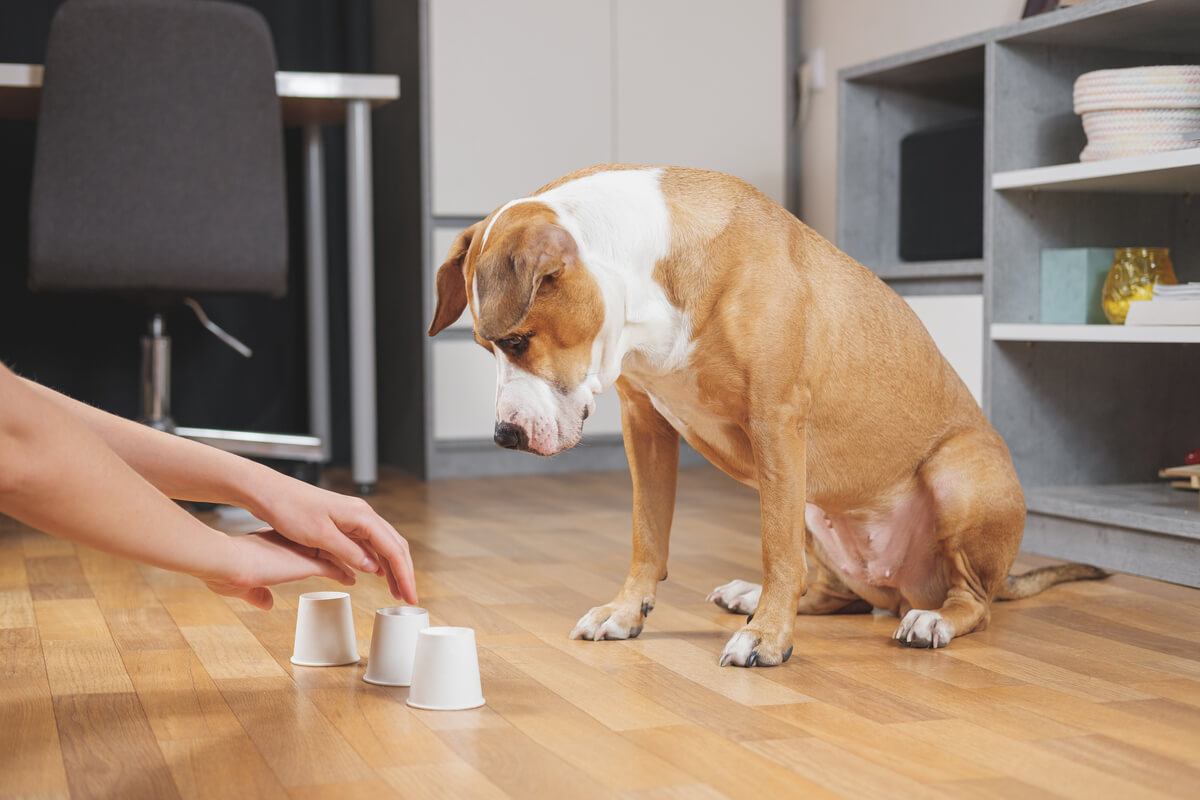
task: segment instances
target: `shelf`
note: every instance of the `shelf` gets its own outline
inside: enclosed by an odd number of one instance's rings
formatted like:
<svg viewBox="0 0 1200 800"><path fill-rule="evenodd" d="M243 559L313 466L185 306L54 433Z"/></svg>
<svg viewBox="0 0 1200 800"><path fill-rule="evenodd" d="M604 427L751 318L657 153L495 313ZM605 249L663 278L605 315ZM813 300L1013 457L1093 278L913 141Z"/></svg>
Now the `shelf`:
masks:
<svg viewBox="0 0 1200 800"><path fill-rule="evenodd" d="M1105 325L1027 324L993 323L990 329L992 341L1059 342L1113 342L1136 343L1200 343L1200 326L1139 326Z"/></svg>
<svg viewBox="0 0 1200 800"><path fill-rule="evenodd" d="M918 262L891 262L868 266L876 275L885 280L941 279L946 278L980 278L983 273L984 263L982 259L962 259L958 260L924 261Z"/></svg>
<svg viewBox="0 0 1200 800"><path fill-rule="evenodd" d="M991 187L995 190L1030 190L1076 192L1159 193L1187 193L1200 191L1200 147L1162 153L1099 161L1074 163L993 173Z"/></svg>
<svg viewBox="0 0 1200 800"><path fill-rule="evenodd" d="M1146 531L1200 541L1200 505L1196 492L1174 489L1163 483L1087 486L1048 486L1027 488L1024 493L1029 512L1099 525Z"/></svg>

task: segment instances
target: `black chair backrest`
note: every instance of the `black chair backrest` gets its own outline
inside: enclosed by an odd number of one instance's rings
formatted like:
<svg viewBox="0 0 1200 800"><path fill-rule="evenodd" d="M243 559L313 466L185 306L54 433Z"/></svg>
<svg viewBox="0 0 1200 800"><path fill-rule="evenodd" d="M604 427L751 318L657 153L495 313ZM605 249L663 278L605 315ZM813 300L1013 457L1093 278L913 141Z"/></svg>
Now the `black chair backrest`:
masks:
<svg viewBox="0 0 1200 800"><path fill-rule="evenodd" d="M39 290L105 290L161 296L201 292L250 292L282 295L286 286L287 228L281 116L275 85L275 54L264 18L252 9L214 0L69 0L58 12L51 27L37 131L30 225L30 286Z"/></svg>

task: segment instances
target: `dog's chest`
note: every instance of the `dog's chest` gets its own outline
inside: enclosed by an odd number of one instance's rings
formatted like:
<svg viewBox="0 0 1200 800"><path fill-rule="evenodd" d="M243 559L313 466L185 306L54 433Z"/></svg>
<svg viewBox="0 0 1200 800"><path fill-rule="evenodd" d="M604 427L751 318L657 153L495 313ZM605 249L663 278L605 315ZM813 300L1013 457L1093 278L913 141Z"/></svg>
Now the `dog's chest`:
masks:
<svg viewBox="0 0 1200 800"><path fill-rule="evenodd" d="M692 447L700 452L716 466L739 481L757 487L753 459L745 433L715 402L704 397L693 372L684 370L663 374L654 374L630 369L628 363L623 374L638 388L646 393L657 411Z"/></svg>

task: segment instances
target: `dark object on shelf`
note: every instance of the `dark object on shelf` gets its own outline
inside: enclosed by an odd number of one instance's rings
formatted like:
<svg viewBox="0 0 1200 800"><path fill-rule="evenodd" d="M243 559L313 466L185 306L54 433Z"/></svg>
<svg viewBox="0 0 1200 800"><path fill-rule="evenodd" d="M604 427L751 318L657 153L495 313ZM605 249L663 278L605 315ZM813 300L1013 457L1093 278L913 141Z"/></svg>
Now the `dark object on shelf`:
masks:
<svg viewBox="0 0 1200 800"><path fill-rule="evenodd" d="M1200 449L1196 449L1188 452L1185 457L1185 465L1195 465L1200 464Z"/></svg>
<svg viewBox="0 0 1200 800"><path fill-rule="evenodd" d="M900 141L900 184L899 255L904 261L922 261L981 258L983 249L983 121L981 117L936 126L909 134Z"/></svg>
<svg viewBox="0 0 1200 800"><path fill-rule="evenodd" d="M1060 4L1058 0L1026 0L1025 6L1022 15L1023 19L1033 16L1058 8Z"/></svg>

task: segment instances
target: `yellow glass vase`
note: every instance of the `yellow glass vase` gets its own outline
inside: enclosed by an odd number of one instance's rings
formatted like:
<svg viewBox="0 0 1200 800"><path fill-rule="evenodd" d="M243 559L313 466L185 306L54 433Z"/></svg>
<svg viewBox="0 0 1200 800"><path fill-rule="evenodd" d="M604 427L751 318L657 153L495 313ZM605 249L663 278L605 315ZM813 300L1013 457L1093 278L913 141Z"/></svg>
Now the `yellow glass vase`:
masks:
<svg viewBox="0 0 1200 800"><path fill-rule="evenodd" d="M1155 283L1177 284L1168 248L1141 247L1115 248L1113 262L1105 282L1102 295L1102 306L1107 319L1114 324L1123 324L1131 301L1150 300Z"/></svg>

